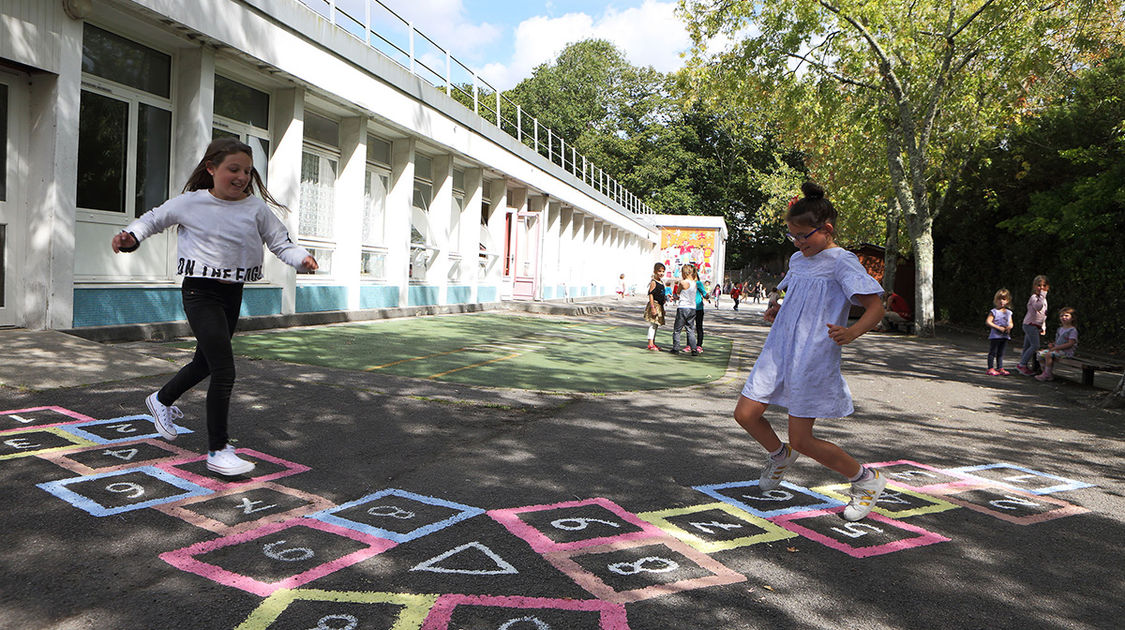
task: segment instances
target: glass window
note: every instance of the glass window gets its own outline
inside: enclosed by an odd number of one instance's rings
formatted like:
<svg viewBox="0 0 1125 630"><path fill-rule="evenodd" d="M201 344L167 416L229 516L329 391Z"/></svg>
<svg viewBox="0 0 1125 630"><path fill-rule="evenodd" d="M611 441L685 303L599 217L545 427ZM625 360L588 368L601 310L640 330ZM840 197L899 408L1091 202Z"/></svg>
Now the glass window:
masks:
<svg viewBox="0 0 1125 630"><path fill-rule="evenodd" d="M416 154L415 159L415 178L421 179L431 183L432 180L432 160L425 156Z"/></svg>
<svg viewBox="0 0 1125 630"><path fill-rule="evenodd" d="M338 123L327 118L311 112L306 111L304 119L304 134L305 138L315 141L330 147L339 148L339 128Z"/></svg>
<svg viewBox="0 0 1125 630"><path fill-rule="evenodd" d="M234 132L219 128L213 128L212 133L212 140L223 138L231 138L240 139L240 134Z"/></svg>
<svg viewBox="0 0 1125 630"><path fill-rule="evenodd" d="M83 33L82 71L106 79L140 90L167 98L170 94L171 57L135 42L86 23Z"/></svg>
<svg viewBox="0 0 1125 630"><path fill-rule="evenodd" d="M362 245L378 245L383 244L385 237L385 211L387 191L389 186L389 175L378 171L368 170L366 174L365 196L362 235Z"/></svg>
<svg viewBox="0 0 1125 630"><path fill-rule="evenodd" d="M0 307L5 307L5 263L6 241L6 225L0 223Z"/></svg>
<svg viewBox="0 0 1125 630"><path fill-rule="evenodd" d="M8 89L6 85L0 84L0 143L5 149L0 155L0 201L6 201L7 155L7 139L8 135L7 131L8 111ZM3 293L0 289L0 300L2 300ZM0 259L0 264L2 264L2 259Z"/></svg>
<svg viewBox="0 0 1125 630"><path fill-rule="evenodd" d="M367 161L382 164L388 166L390 165L390 160L391 144L388 142L373 136L369 134L367 141Z"/></svg>
<svg viewBox="0 0 1125 630"><path fill-rule="evenodd" d="M171 112L142 103L138 107L139 120L138 124L136 190L135 216L139 216L167 200L170 181Z"/></svg>
<svg viewBox="0 0 1125 630"><path fill-rule="evenodd" d="M453 204L450 221L449 230L449 248L451 252L460 252L461 248L460 242L461 226L461 216L464 209L464 195L456 192L453 197Z"/></svg>
<svg viewBox="0 0 1125 630"><path fill-rule="evenodd" d="M386 253L374 250L364 250L361 254L361 275L370 277L370 279L383 280L386 276Z"/></svg>
<svg viewBox="0 0 1125 630"><path fill-rule="evenodd" d="M78 207L125 213L127 144L129 103L83 90L80 99L80 117L78 161L77 202Z"/></svg>
<svg viewBox="0 0 1125 630"><path fill-rule="evenodd" d="M333 239L334 203L334 191L338 164L337 160L306 151L302 155L300 197L299 234L304 237L314 237L328 239Z"/></svg>
<svg viewBox="0 0 1125 630"><path fill-rule="evenodd" d="M463 170L453 169L453 189L456 191L465 191L464 180L465 175Z"/></svg>
<svg viewBox="0 0 1125 630"><path fill-rule="evenodd" d="M268 128L269 112L269 94L249 87L220 75L216 74L214 90L214 114L264 129Z"/></svg>

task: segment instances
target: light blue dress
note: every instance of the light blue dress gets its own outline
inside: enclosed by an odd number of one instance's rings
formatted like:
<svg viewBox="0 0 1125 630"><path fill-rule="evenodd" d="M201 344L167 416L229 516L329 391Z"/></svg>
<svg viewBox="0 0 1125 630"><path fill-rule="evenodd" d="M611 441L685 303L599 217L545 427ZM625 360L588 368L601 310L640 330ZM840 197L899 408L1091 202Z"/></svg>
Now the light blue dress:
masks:
<svg viewBox="0 0 1125 630"><path fill-rule="evenodd" d="M854 411L850 391L840 372L841 348L829 336L828 323L846 326L851 305L859 303L855 296L883 293L882 287L862 266L855 255L839 247L824 250L809 258L798 252L791 257L789 270L778 287L787 292L760 354L742 390L742 395L755 401L786 408L791 416L810 418L831 418L849 416Z"/></svg>

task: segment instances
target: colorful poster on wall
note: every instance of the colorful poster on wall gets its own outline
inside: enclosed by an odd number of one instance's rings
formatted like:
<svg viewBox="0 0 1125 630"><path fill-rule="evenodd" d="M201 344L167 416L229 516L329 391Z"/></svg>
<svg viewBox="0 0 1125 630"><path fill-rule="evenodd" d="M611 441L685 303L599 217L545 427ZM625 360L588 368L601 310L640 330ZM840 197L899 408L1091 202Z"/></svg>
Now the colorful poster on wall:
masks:
<svg viewBox="0 0 1125 630"><path fill-rule="evenodd" d="M661 257L666 267L666 279L671 280L679 279L681 275L681 268L684 264L693 263L699 269L701 281L714 283L715 259L717 248L718 230L691 228L661 228Z"/></svg>

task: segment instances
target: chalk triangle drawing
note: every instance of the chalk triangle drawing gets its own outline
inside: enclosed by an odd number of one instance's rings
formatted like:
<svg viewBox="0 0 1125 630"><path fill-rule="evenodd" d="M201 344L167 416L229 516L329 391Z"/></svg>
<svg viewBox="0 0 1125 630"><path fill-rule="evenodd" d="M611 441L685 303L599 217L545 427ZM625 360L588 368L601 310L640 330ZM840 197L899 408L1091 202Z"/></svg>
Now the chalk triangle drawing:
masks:
<svg viewBox="0 0 1125 630"><path fill-rule="evenodd" d="M473 541L457 547L416 565L409 571L425 571L439 573L478 575L489 575L518 574L518 570L490 549L479 542ZM475 549L485 555L495 563L496 568L478 569L454 568L443 566L438 566L442 561L464 552L470 549Z"/></svg>

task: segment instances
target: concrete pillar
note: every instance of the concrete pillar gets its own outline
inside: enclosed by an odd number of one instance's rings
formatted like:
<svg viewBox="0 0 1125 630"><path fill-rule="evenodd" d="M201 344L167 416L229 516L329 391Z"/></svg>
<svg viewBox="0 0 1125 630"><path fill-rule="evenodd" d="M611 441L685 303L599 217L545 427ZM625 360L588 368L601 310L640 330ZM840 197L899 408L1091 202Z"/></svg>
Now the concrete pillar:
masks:
<svg viewBox="0 0 1125 630"><path fill-rule="evenodd" d="M274 124L273 136L274 148L272 158L269 162L270 195L289 209L281 219L288 229L291 240L296 241L298 232L300 192L301 159L303 144L304 92L303 88L289 88L275 91L271 100ZM295 312L296 293L296 270L270 254L265 257L265 276L271 286L282 286L282 314L291 314Z"/></svg>
<svg viewBox="0 0 1125 630"><path fill-rule="evenodd" d="M28 131L27 181L19 183L23 189L21 196L26 202L27 241L24 245L25 257L20 266L24 271L22 296L18 296L18 312L29 329L70 328L73 323L77 169L81 67L82 22L61 17L57 22L59 37L52 42L59 47L59 74L37 73L30 75L29 98L27 112L30 123ZM22 238L21 234L9 234L8 238Z"/></svg>
<svg viewBox="0 0 1125 630"><path fill-rule="evenodd" d="M562 204L558 201L548 201L543 219L543 249L541 253L542 269L542 280L545 290L544 296L553 299L561 297L557 290L559 283L559 275L563 267L561 260L561 218Z"/></svg>
<svg viewBox="0 0 1125 630"><path fill-rule="evenodd" d="M557 278L558 284L563 284L563 293L559 297L568 299L570 289L573 285L570 276L574 259L573 234L573 219L575 212L571 206L561 206L559 214L559 272Z"/></svg>
<svg viewBox="0 0 1125 630"><path fill-rule="evenodd" d="M507 181L503 179L490 181L490 215L488 219L487 229L492 242L491 253L495 255L494 261L487 275L485 284L496 287L498 291L502 283L504 256L506 216L508 201Z"/></svg>
<svg viewBox="0 0 1125 630"><path fill-rule="evenodd" d="M333 274L339 283L346 287L348 310L360 309L360 296L362 233L366 171L367 118L357 116L343 119L340 123L340 166L335 195L335 220L336 250L334 254Z"/></svg>
<svg viewBox="0 0 1125 630"><path fill-rule="evenodd" d="M179 50L176 62L175 85L173 108L176 113L173 131L174 150L171 159L171 196L178 194L203 155L212 138L215 62L213 49L204 47L194 47Z"/></svg>
<svg viewBox="0 0 1125 630"><path fill-rule="evenodd" d="M483 168L473 168L465 170L464 179L464 207L461 213L460 238L459 250L462 255L460 284L470 286L469 303L478 303L480 238L482 203L484 196Z"/></svg>
<svg viewBox="0 0 1125 630"><path fill-rule="evenodd" d="M398 307L408 305L409 295L409 269L411 216L413 200L415 138L403 138L392 141L390 188L387 195L386 213L387 279L388 283L399 287Z"/></svg>
<svg viewBox="0 0 1125 630"><path fill-rule="evenodd" d="M437 287L437 296L438 304L447 304L448 279L451 262L449 254L453 245L450 241L451 235L451 227L455 212L453 201L453 156L448 154L434 156L431 160L432 166L431 177L433 189L433 197L429 208L428 215L432 234L431 241L436 250L426 278L426 285Z"/></svg>

